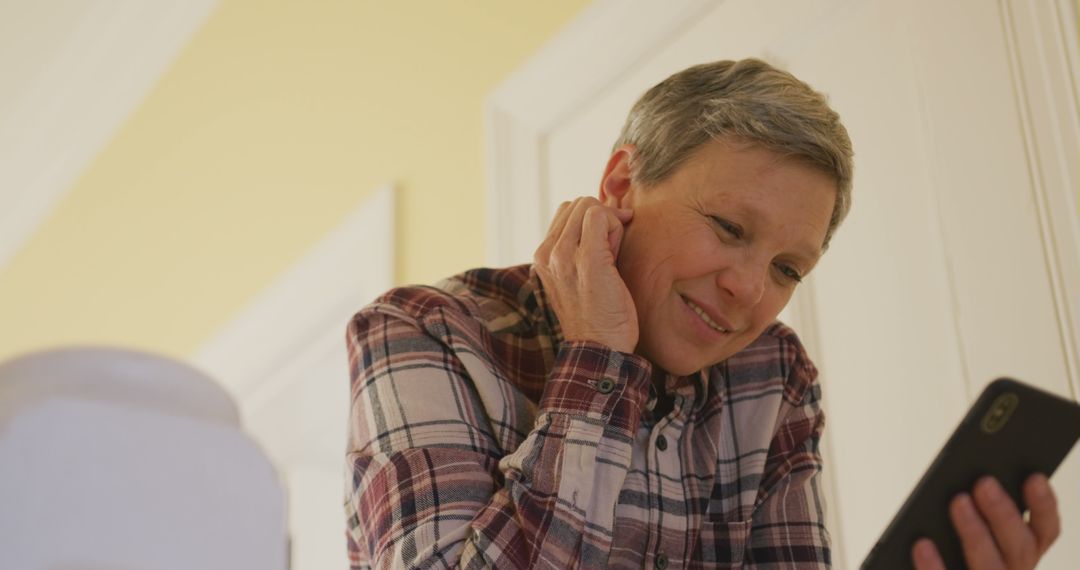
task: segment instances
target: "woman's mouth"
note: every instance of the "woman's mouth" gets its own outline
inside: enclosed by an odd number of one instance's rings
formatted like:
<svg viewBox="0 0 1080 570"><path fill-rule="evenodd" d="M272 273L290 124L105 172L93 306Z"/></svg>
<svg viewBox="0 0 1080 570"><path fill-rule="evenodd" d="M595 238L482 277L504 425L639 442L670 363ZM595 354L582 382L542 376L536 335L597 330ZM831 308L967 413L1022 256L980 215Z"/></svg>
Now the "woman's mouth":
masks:
<svg viewBox="0 0 1080 570"><path fill-rule="evenodd" d="M727 333L729 331L714 321L702 308L686 297L682 297L683 300L690 309L706 324L712 329L721 333Z"/></svg>

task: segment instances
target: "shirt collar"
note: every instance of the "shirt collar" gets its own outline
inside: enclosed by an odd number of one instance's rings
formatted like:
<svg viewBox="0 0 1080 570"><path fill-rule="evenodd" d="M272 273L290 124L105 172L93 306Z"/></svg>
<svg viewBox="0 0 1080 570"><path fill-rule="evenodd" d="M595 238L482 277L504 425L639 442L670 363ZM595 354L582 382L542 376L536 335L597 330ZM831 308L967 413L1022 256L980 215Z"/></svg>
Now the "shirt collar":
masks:
<svg viewBox="0 0 1080 570"><path fill-rule="evenodd" d="M681 396L690 399L693 411L699 411L707 399L710 373L711 374L712 367L684 376L676 376L668 373L663 381L666 394L671 397Z"/></svg>

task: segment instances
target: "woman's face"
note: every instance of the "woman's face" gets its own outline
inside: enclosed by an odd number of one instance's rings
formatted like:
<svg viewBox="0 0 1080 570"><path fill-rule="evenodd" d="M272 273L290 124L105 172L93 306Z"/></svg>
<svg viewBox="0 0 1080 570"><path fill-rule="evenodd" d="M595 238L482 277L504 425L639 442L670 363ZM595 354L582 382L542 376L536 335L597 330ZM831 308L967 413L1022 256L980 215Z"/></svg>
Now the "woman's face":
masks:
<svg viewBox="0 0 1080 570"><path fill-rule="evenodd" d="M634 148L625 146L613 155L601 186L601 200L609 205L633 208L633 220L627 225L616 265L635 302L641 330L637 352L672 374L686 375L722 361L749 345L772 323L789 300L799 280L808 274L820 257L837 191L835 180L818 169L754 145L715 141L702 146L666 180L646 189L629 180L629 161Z"/></svg>

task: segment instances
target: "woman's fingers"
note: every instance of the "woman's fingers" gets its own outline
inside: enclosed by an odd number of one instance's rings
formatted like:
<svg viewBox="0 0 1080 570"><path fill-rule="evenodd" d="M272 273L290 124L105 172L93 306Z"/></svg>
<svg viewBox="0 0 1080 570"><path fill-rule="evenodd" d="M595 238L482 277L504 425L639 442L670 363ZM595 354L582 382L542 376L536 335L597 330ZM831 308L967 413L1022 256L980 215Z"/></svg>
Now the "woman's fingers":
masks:
<svg viewBox="0 0 1080 570"><path fill-rule="evenodd" d="M611 208L611 210L616 216L619 221L623 224L628 223L632 219L633 215L633 210L630 208Z"/></svg>
<svg viewBox="0 0 1080 570"><path fill-rule="evenodd" d="M964 556L968 566L972 568L987 570L1005 569L1005 565L995 543L989 527L980 515L971 496L966 493L961 493L954 498L950 505L949 512L954 526L961 540Z"/></svg>
<svg viewBox="0 0 1080 570"><path fill-rule="evenodd" d="M566 261L572 260L579 246L585 217L589 209L594 206L603 207L596 198L578 198L573 205L552 252L556 258Z"/></svg>
<svg viewBox="0 0 1080 570"><path fill-rule="evenodd" d="M581 239L581 249L589 258L591 262L604 264L605 268L614 266L623 231L623 222L617 215L615 210L604 206L596 205L588 208L585 215Z"/></svg>
<svg viewBox="0 0 1080 570"><path fill-rule="evenodd" d="M633 216L633 209L622 209L619 208L611 210L616 217L616 222L608 232L609 246L612 252L614 259L618 259L622 241L622 237L625 231L625 224L630 222Z"/></svg>
<svg viewBox="0 0 1080 570"><path fill-rule="evenodd" d="M985 477L977 481L971 495L963 493L955 497L949 507L950 517L960 539L967 565L974 570L1019 569L1032 569L1059 535L1061 524L1055 495L1046 477L1040 473L1028 478L1023 487L1024 502L1030 507L1030 521L1025 521L1016 504L993 477ZM912 548L912 558L916 567L921 570L941 568L940 558L929 539L921 539Z"/></svg>
<svg viewBox="0 0 1080 570"><path fill-rule="evenodd" d="M586 213L592 208L599 208L609 212L615 221L609 225L609 237L610 247L617 257L618 249L624 224L631 220L633 213L631 209L613 208L605 206L594 198L583 197L570 202L563 202L558 208L544 240L536 252L533 261L544 262L558 249L567 255L577 247L581 239L581 233Z"/></svg>
<svg viewBox="0 0 1080 570"><path fill-rule="evenodd" d="M534 267L542 282L567 339L596 341L624 352L633 351L638 339L637 318L632 297L615 264L624 232L624 224L632 218L632 211L608 207L594 198L580 198L560 205L546 237L534 255Z"/></svg>
<svg viewBox="0 0 1080 570"><path fill-rule="evenodd" d="M534 255L534 262L546 265L549 256L559 238L572 210L573 201L563 201L557 209L555 215L546 235Z"/></svg>
<svg viewBox="0 0 1080 570"><path fill-rule="evenodd" d="M945 564L932 541L926 538L922 538L915 543L912 549L912 559L916 570L946 570Z"/></svg>
<svg viewBox="0 0 1080 570"><path fill-rule="evenodd" d="M1028 478L1023 488L1024 499L1030 510L1030 518L1029 525L1035 536L1038 554L1040 558L1060 535L1061 525L1056 496L1046 476L1042 474L1035 474Z"/></svg>
<svg viewBox="0 0 1080 570"><path fill-rule="evenodd" d="M1006 567L1011 568L1033 568L1039 556L1035 536L1024 520L1016 504L993 477L985 477L976 482L973 493L977 507L990 531Z"/></svg>
<svg viewBox="0 0 1080 570"><path fill-rule="evenodd" d="M549 230L549 234L557 237L561 234L563 227L564 227L572 209L573 202L569 201L564 201L558 207Z"/></svg>

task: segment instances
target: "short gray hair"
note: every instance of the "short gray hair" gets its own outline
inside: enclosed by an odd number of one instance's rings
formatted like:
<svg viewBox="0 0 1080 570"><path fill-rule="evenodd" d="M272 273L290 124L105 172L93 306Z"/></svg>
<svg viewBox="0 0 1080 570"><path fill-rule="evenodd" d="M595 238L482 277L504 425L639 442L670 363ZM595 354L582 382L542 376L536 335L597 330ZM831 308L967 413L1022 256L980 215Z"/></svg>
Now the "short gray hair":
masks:
<svg viewBox="0 0 1080 570"><path fill-rule="evenodd" d="M825 246L850 209L853 168L853 152L850 138L837 113L830 108L825 97L797 78L758 59L746 59L738 61L727 60L697 65L676 73L648 90L632 107L615 148L625 144L635 145L637 153L631 167L634 181L647 187L659 183L670 175L702 145L712 140L731 139L749 142L806 162L835 178L837 185L837 195L825 240Z"/></svg>

